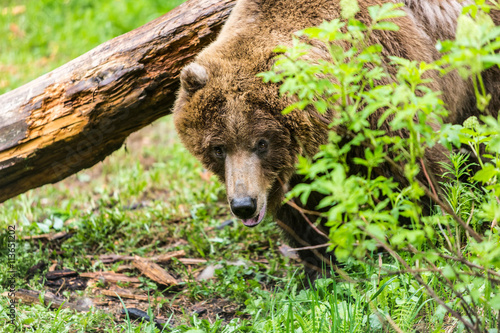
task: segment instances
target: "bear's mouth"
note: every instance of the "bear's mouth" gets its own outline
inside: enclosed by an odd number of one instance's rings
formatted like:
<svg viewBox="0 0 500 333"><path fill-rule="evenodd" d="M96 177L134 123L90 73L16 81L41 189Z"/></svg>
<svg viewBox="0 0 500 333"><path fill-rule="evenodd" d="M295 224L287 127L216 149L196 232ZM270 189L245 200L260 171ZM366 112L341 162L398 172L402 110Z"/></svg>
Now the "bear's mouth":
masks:
<svg viewBox="0 0 500 333"><path fill-rule="evenodd" d="M253 227L257 225L262 221L265 216L266 212L266 203L264 203L264 204L258 215L255 216L255 217L248 219L243 219L242 221L245 226L249 227Z"/></svg>

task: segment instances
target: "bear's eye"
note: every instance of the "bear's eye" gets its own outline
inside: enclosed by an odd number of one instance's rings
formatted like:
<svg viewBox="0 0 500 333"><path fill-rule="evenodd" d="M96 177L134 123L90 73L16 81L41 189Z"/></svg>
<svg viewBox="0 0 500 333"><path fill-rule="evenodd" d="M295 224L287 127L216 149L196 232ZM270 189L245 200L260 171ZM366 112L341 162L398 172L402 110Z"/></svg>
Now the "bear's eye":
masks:
<svg viewBox="0 0 500 333"><path fill-rule="evenodd" d="M268 148L269 145L267 140L263 139L262 139L258 141L257 146L257 150L259 153L263 153L267 152Z"/></svg>
<svg viewBox="0 0 500 333"><path fill-rule="evenodd" d="M219 146L215 146L214 148L213 146L213 152L215 156L215 157L219 158L223 158L225 157L225 153L223 147Z"/></svg>

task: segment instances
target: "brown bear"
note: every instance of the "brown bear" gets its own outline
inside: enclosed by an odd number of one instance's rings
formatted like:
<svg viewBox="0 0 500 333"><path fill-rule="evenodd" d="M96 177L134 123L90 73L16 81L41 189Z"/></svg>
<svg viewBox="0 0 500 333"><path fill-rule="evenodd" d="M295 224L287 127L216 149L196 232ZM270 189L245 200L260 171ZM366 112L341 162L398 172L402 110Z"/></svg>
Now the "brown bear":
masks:
<svg viewBox="0 0 500 333"><path fill-rule="evenodd" d="M320 117L315 110L298 111L283 115L282 110L292 102L279 96L279 85L264 83L256 74L271 70L276 55L273 51L277 45L292 45L292 33L305 28L318 25L324 21L341 17L339 0L239 0L217 39L197 56L194 62L184 68L181 74L181 88L173 110L175 125L182 141L191 153L199 159L207 169L215 173L226 186L228 200L232 213L250 227L258 225L266 214L271 214L296 246L324 244L328 240L307 222L308 216L290 205L282 204L286 191L303 180L294 172L298 155L314 156L320 145L326 142L328 134L327 122L331 119L331 113ZM454 0L404 0L406 16L394 20L400 27L399 31L379 31L372 35L371 42L382 44L384 55L393 55L413 60L431 62L440 56L435 46L438 40L454 38L457 17L464 3ZM435 75L431 88L444 92L442 98L450 113L449 122L458 123L477 112L471 82L462 80L455 72L444 77ZM487 90L493 94L492 109L498 111L500 104L498 69L491 69L484 74ZM330 261L322 250L299 251L307 266L317 268ZM427 162L431 171L438 175L441 171L438 162L446 158L442 147L438 146L426 154ZM366 23L370 22L367 7L382 4L384 0L359 0L360 11L356 17ZM320 47L315 47L310 57L329 59L328 53ZM315 210L319 197L314 193L305 208ZM375 127L377 119L370 119ZM494 21L499 22L497 12Z"/></svg>

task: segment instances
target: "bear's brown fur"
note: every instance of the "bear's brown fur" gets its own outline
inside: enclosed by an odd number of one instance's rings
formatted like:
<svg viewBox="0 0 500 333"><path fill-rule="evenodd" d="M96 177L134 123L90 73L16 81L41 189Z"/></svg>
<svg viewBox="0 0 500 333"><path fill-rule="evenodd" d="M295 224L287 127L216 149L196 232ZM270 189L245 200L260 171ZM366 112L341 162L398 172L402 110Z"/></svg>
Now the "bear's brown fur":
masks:
<svg viewBox="0 0 500 333"><path fill-rule="evenodd" d="M302 180L294 173L298 154L313 156L327 139L328 132L324 117L319 117L314 110L283 115L281 111L291 102L279 96L277 84L265 84L255 74L271 69L275 55L272 50L278 45L291 45L293 32L311 26L319 25L322 21L340 18L339 0L239 0L217 40L199 54L194 62L183 70L181 76L181 88L173 111L176 128L185 146L226 184L228 199L233 213L249 226L258 225L267 211L275 217L297 245L325 243L326 239L311 228L302 214L288 205L281 205L285 191ZM431 62L440 56L435 46L438 39L453 39L457 17L463 7L457 0L404 0L407 16L394 20L401 28L396 32L375 32L370 41L384 46L384 55L393 55L413 60ZM430 88L444 92L442 97L450 113L449 122L458 123L477 112L471 82L462 80L455 72L443 77L435 76ZM500 107L498 69L491 69L484 76L488 91L493 95L491 109L497 112ZM442 172L437 163L445 158L441 146L427 152L427 162L431 171L438 175ZM362 21L369 22L367 7L382 4L383 0L359 0L360 11L356 17ZM313 250L300 252L302 258L313 266L319 267L324 253ZM329 59L327 52L320 47L315 47L311 57ZM314 210L318 199L313 194L306 208ZM494 21L499 22L498 12L494 12ZM375 127L377 119L370 119ZM402 132L392 135L406 135Z"/></svg>

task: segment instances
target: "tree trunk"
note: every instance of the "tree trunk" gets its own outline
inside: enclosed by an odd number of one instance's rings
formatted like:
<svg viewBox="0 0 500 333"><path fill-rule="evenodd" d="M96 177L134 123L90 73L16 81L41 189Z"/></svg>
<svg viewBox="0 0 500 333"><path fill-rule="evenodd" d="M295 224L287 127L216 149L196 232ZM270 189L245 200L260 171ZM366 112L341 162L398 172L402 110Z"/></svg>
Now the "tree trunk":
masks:
<svg viewBox="0 0 500 333"><path fill-rule="evenodd" d="M163 116L169 114L176 95L179 72L196 54L213 40L230 13L235 0L190 0L163 16L137 29L109 41L53 71L19 88L0 96L0 202L33 188L49 183L54 183L82 169L92 166L120 147L127 136Z"/></svg>

